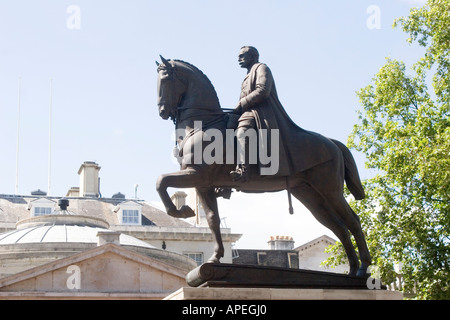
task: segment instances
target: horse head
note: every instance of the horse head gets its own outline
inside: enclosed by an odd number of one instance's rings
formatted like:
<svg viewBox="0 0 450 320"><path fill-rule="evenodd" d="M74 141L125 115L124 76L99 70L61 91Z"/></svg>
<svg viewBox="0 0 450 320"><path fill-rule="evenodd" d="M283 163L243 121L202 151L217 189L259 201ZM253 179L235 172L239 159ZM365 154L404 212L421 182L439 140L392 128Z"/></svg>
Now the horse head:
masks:
<svg viewBox="0 0 450 320"><path fill-rule="evenodd" d="M177 74L176 65L174 61L170 60L170 61L160 56L162 63L156 62L157 66L158 76L157 84L158 88L157 90L158 94L157 103L159 110L159 114L165 121L169 118L175 121L177 113L177 109L179 105L187 86L182 82Z"/></svg>
<svg viewBox="0 0 450 320"><path fill-rule="evenodd" d="M180 112L190 112L190 117L193 116L192 112L203 113L201 114L221 113L220 104L215 90L209 79L198 68L187 62L180 60L167 60L160 55L162 63L156 62L158 73L158 98L157 103L159 110L159 115L165 120L169 118L179 121Z"/></svg>

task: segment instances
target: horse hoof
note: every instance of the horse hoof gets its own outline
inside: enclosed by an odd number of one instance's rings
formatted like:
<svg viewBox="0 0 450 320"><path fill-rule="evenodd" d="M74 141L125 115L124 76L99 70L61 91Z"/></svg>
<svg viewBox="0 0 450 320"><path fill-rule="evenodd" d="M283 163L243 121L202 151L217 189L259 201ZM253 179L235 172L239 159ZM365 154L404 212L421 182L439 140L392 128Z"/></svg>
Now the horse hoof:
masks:
<svg viewBox="0 0 450 320"><path fill-rule="evenodd" d="M215 253L208 259L206 263L220 263L220 258L224 256L223 252L217 252Z"/></svg>
<svg viewBox="0 0 450 320"><path fill-rule="evenodd" d="M219 264L220 262L220 258L218 258L214 256L210 257L206 262L207 263Z"/></svg>
<svg viewBox="0 0 450 320"><path fill-rule="evenodd" d="M213 258L215 259L211 258L207 260L206 263L215 264L219 264L220 262L220 260L215 258Z"/></svg>
<svg viewBox="0 0 450 320"><path fill-rule="evenodd" d="M176 218L188 218L193 217L196 215L194 211L188 206L187 205L183 205L180 209L180 210L169 211L167 212L168 214L169 215Z"/></svg>
<svg viewBox="0 0 450 320"><path fill-rule="evenodd" d="M370 272L368 272L368 269L370 265L370 263L364 262L362 262L361 265L357 271L356 276L359 277L367 278L371 276Z"/></svg>
<svg viewBox="0 0 450 320"><path fill-rule="evenodd" d="M187 205L183 205L180 209L179 211L181 216L181 218L187 218L194 217L196 215L194 211L188 206Z"/></svg>
<svg viewBox="0 0 450 320"><path fill-rule="evenodd" d="M357 274L359 266L355 266L357 267L350 267L350 269L348 273L348 276L355 277Z"/></svg>
<svg viewBox="0 0 450 320"><path fill-rule="evenodd" d="M356 276L357 277L367 278L370 277L371 274L367 272L367 268L361 268L357 271Z"/></svg>

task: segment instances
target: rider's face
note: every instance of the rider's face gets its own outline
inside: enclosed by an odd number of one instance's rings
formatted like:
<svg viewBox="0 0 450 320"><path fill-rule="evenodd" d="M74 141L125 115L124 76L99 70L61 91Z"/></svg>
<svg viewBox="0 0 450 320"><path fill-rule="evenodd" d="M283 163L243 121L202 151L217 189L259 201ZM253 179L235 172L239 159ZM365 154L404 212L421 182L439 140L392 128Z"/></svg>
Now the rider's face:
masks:
<svg viewBox="0 0 450 320"><path fill-rule="evenodd" d="M238 62L241 68L247 68L247 69L253 65L255 61L253 55L246 49L241 49L241 50L238 57Z"/></svg>

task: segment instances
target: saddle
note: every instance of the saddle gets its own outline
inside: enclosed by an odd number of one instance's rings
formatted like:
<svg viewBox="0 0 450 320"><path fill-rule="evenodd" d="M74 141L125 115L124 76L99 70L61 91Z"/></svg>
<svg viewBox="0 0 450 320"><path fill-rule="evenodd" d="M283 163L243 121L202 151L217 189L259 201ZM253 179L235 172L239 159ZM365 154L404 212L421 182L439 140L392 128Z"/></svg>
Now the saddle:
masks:
<svg viewBox="0 0 450 320"><path fill-rule="evenodd" d="M227 124L226 127L227 129L231 129L236 130L238 126L240 115L235 113L227 113L225 116L225 120Z"/></svg>

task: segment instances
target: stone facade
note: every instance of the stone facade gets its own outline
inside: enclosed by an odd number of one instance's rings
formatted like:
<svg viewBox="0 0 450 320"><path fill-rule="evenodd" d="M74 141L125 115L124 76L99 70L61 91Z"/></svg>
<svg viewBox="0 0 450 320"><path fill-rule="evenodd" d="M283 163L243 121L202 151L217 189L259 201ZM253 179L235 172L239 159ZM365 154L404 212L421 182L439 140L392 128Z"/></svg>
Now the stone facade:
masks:
<svg viewBox="0 0 450 320"><path fill-rule="evenodd" d="M32 268L0 279L0 299L134 299L160 299L186 285L185 279L186 271L152 258L136 253L116 244L108 243L90 250Z"/></svg>
<svg viewBox="0 0 450 320"><path fill-rule="evenodd" d="M149 203L143 200L116 198L66 197L69 201L68 213L75 215L105 221L110 229L139 239L148 243L154 247L183 254L196 254L203 257L204 261L212 255L214 246L212 236L208 227L173 218ZM53 212L58 209L57 203L62 197L54 197L26 195L22 196L0 194L1 221L0 226L0 232L11 232L15 230L18 221L27 219L28 223L33 222L36 207L48 207ZM222 262L232 263L232 244L240 238L241 234L233 234L230 228L222 228L222 232L226 255ZM121 217L124 208L131 210L139 210L139 224L123 223ZM0 234L0 245L2 237Z"/></svg>
<svg viewBox="0 0 450 320"><path fill-rule="evenodd" d="M119 192L111 198L104 198L99 191L98 174L101 166L89 161L82 164L78 173L80 177L80 187L72 187L64 198L68 203L68 207L57 208L63 197L49 196L40 190L29 195L0 195L0 298L89 299L160 299L186 285L185 275L212 255L214 246L212 236L206 222L205 215L192 188L186 190L187 194L178 190L173 197L178 207L187 203L198 213L194 219L174 219L147 201L136 199L128 199ZM249 264L320 270L319 264L328 257L324 252L325 247L335 241L325 236L294 249L293 237L283 236L271 237L268 250L233 250L232 245L242 237L226 227L221 229L226 254L221 261L226 263Z"/></svg>
<svg viewBox="0 0 450 320"><path fill-rule="evenodd" d="M298 252L299 262L299 268L304 269L322 271L341 273L347 273L349 268L348 265L342 265L331 268L325 266L321 266L321 263L326 260L330 255L324 251L330 245L335 243L337 241L326 235L324 235L293 249Z"/></svg>

